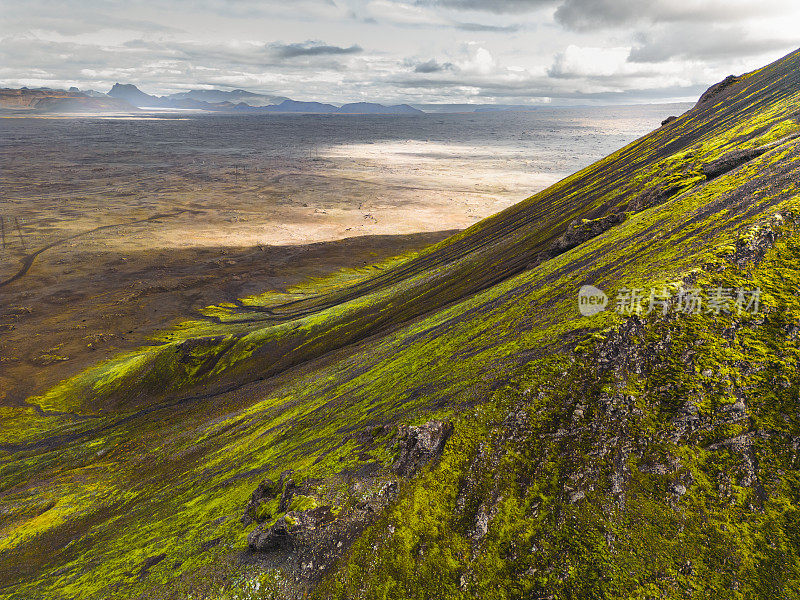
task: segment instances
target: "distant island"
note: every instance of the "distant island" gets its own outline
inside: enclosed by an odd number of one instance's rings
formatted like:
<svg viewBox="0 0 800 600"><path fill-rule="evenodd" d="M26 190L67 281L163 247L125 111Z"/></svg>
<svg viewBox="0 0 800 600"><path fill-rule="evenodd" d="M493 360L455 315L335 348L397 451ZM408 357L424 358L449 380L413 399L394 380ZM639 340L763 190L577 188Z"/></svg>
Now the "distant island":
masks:
<svg viewBox="0 0 800 600"><path fill-rule="evenodd" d="M0 89L0 111L17 113L90 113L97 112L120 113L137 112L143 109L156 109L195 110L228 113L282 113L337 114L406 115L421 114L425 112L406 104L386 106L378 103L364 102L347 103L341 106L313 101L297 101L286 97L255 93L240 89L230 91L218 90L193 90L162 96L149 95L132 84L115 83L108 93L72 88L66 91L43 88Z"/></svg>

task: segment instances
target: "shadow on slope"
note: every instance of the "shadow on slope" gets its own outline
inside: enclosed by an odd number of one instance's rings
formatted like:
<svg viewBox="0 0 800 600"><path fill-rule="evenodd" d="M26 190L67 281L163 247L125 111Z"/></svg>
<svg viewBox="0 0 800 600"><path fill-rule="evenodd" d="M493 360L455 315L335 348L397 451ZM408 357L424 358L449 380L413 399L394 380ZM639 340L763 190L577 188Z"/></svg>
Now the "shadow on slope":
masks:
<svg viewBox="0 0 800 600"><path fill-rule="evenodd" d="M787 136L798 131L796 107L800 50L767 67L741 77L710 96L676 120L550 188L414 256L386 264L349 284L336 281L321 284L301 297L283 301L273 295L246 299L237 305L218 306L207 313L211 323L189 323L161 339L164 344L125 356L63 384L34 402L48 410L95 413L111 402L122 405L152 401L194 388L193 396L214 393L261 378L267 378L294 366L467 298L553 256L557 242L572 222L624 211L641 211L708 184L702 168L734 149L745 149L780 142L773 154L789 143Z"/></svg>

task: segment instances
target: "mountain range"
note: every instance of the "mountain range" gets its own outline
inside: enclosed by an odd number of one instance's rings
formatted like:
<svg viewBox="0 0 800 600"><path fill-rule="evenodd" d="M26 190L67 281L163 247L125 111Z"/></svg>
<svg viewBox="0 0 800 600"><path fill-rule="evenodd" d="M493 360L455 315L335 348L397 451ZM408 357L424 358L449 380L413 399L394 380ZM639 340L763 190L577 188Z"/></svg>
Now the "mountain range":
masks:
<svg viewBox="0 0 800 600"><path fill-rule="evenodd" d="M327 103L297 101L286 98L264 95L238 90L228 92L216 90L195 90L160 97L146 94L133 85L116 83L108 93L108 96L122 100L141 108L148 107L209 110L231 112L282 112L328 114L419 114L423 112L406 104L390 106L365 102L346 104L340 107Z"/></svg>
<svg viewBox="0 0 800 600"><path fill-rule="evenodd" d="M67 91L44 88L0 89L0 110L19 112L48 113L114 112L118 113L135 112L144 108L187 110L233 113L298 113L321 114L383 114L404 115L420 114L424 112L406 104L388 106L376 103L362 102L352 103L341 106L317 102L296 101L280 96L260 94L239 89L230 91L216 90L192 90L164 96L156 96L144 93L136 85L115 83L107 94L91 90L82 91L74 86Z"/></svg>

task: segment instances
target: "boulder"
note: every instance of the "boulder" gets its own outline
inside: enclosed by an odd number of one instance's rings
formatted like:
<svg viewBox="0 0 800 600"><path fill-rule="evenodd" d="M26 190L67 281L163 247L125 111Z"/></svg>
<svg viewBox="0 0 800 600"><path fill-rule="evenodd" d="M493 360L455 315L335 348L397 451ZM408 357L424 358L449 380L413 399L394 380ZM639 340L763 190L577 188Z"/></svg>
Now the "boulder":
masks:
<svg viewBox="0 0 800 600"><path fill-rule="evenodd" d="M246 526L254 522L260 522L264 519L260 519L258 515L260 506L264 503L280 496L278 512L285 512L294 494L296 486L290 479L290 475L294 472L292 470L288 470L281 473L280 479L277 483L270 479L264 479L253 492L249 501L245 508L244 514L241 519L242 524Z"/></svg>
<svg viewBox="0 0 800 600"><path fill-rule="evenodd" d="M697 106L704 104L720 95L724 91L737 82L742 78L732 75L730 75L723 80L709 87L701 96L696 105Z"/></svg>
<svg viewBox="0 0 800 600"><path fill-rule="evenodd" d="M719 158L702 166L702 173L709 179L717 177L734 169L764 154L770 148L766 147L760 147L758 148L753 148L733 151L725 154Z"/></svg>
<svg viewBox="0 0 800 600"><path fill-rule="evenodd" d="M577 246L623 222L626 218L625 213L611 213L599 218L591 220L581 219L575 219L569 224L565 233L554 242L552 250L555 255Z"/></svg>
<svg viewBox="0 0 800 600"><path fill-rule="evenodd" d="M245 508L245 512L241 519L242 524L248 525L257 520L257 514L259 506L264 502L274 498L280 490L279 484L269 479L264 479L253 492L249 501Z"/></svg>
<svg viewBox="0 0 800 600"><path fill-rule="evenodd" d="M676 182L674 183L661 184L645 190L633 198L628 205L628 211L637 212L662 204L668 200L673 196L687 189L686 182Z"/></svg>
<svg viewBox="0 0 800 600"><path fill-rule="evenodd" d="M707 178L710 179L728 172L764 154L769 151L795 140L800 137L800 133L793 133L771 143L763 145L758 147L732 151L725 154L719 158L703 166L702 171Z"/></svg>
<svg viewBox="0 0 800 600"><path fill-rule="evenodd" d="M292 547L291 538L289 530L291 526L291 521L287 521L287 515L284 515L270 526L260 525L248 535L248 546L251 550L263 552Z"/></svg>
<svg viewBox="0 0 800 600"><path fill-rule="evenodd" d="M318 529L332 522L335 517L329 505L304 511L291 511L282 516L270 526L260 525L248 535L248 545L251 550L259 552L265 552L289 548L300 542L304 541Z"/></svg>
<svg viewBox="0 0 800 600"><path fill-rule="evenodd" d="M391 468L401 476L411 476L419 469L441 453L447 440L453 431L453 425L449 422L434 420L419 426L401 426L398 431L398 437L400 441L400 455Z"/></svg>

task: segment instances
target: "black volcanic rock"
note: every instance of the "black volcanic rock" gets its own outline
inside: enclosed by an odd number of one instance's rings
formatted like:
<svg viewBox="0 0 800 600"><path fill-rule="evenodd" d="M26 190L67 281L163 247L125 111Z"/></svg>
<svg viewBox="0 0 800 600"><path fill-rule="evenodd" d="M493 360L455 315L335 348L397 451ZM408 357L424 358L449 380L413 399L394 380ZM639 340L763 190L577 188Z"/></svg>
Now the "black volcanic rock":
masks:
<svg viewBox="0 0 800 600"><path fill-rule="evenodd" d="M718 159L702 166L702 171L705 176L710 179L718 176L734 169L756 158L766 152L767 148L752 148L748 149L733 151L724 155Z"/></svg>
<svg viewBox="0 0 800 600"><path fill-rule="evenodd" d="M717 177L753 160L758 157L767 152L797 138L800 134L795 133L763 146L731 151L721 156L721 157L702 166L702 173L709 179Z"/></svg>
<svg viewBox="0 0 800 600"><path fill-rule="evenodd" d="M258 520L257 510L263 502L275 497L280 490L280 484L268 479L263 480L252 494L250 500L245 508L245 512L240 521L246 525Z"/></svg>
<svg viewBox="0 0 800 600"><path fill-rule="evenodd" d="M248 547L253 551L264 552L291 547L298 543L305 542L318 529L324 527L335 519L330 506L323 506L318 508L302 511L291 511L282 516L269 526L260 525L248 534Z"/></svg>
<svg viewBox="0 0 800 600"><path fill-rule="evenodd" d="M614 212L599 218L591 220L577 218L570 222L565 233L553 243L553 252L557 254L577 246L591 239L626 220L625 213L618 212Z"/></svg>

